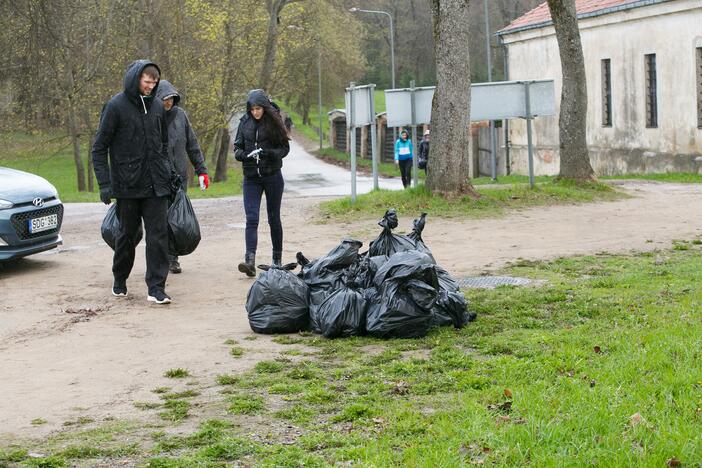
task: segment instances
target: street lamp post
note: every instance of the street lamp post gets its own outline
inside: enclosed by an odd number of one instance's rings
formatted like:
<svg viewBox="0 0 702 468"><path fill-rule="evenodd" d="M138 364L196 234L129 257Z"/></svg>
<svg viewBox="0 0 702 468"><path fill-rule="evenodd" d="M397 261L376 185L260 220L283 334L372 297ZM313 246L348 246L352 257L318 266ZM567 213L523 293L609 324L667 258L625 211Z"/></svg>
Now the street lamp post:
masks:
<svg viewBox="0 0 702 468"><path fill-rule="evenodd" d="M384 11L372 10L367 10L354 7L349 9L350 12L357 13L361 13L380 14L385 15L389 18L390 34L390 46L391 68L391 80L392 88L395 89L396 88L395 77L395 68L394 45L394 28L392 16L389 12ZM397 140L396 128L393 128L393 141Z"/></svg>
<svg viewBox="0 0 702 468"><path fill-rule="evenodd" d="M321 65L322 57L321 42L319 34L317 36L318 60L317 66L318 78L318 107L319 129L319 149L321 153L323 145L323 138L322 105L322 84Z"/></svg>
<svg viewBox="0 0 702 468"><path fill-rule="evenodd" d="M389 19L390 31L391 72L392 89L396 88L395 87L395 69L394 46L394 30L393 21L392 17L390 13L385 11L369 10L361 9L354 7L348 10L355 13L359 12L363 13L378 14L386 15Z"/></svg>

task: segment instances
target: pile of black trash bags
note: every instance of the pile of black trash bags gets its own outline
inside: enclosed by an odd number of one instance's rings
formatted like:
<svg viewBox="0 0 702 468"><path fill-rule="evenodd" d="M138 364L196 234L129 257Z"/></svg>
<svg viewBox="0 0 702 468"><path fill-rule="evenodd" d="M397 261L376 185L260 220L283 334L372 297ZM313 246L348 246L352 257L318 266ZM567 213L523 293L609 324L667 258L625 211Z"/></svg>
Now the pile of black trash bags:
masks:
<svg viewBox="0 0 702 468"><path fill-rule="evenodd" d="M179 256L188 255L196 249L201 239L200 227L192 205L184 189L180 187L172 197L167 216L169 239L169 254ZM117 238L122 228L117 213L117 203L112 203L109 208L103 220L101 227L101 234L105 242L114 250ZM143 228L140 224L132 240L135 247L143 238Z"/></svg>
<svg viewBox="0 0 702 468"><path fill-rule="evenodd" d="M259 265L263 271L249 290L246 305L250 326L255 333L292 333L304 330L311 330L328 338L368 335L383 338L413 338L425 336L431 327L452 325L458 329L475 319L475 314L467 312L467 303L456 280L437 263L420 235L425 226L426 212L414 221L413 231L407 235L394 234L392 230L398 226L396 211L391 208L378 224L383 228L381 234L371 242L367 252L359 253L363 242L347 238L325 256L309 262L300 251L297 255L297 261L280 267ZM302 267L298 275L292 272L298 265Z"/></svg>

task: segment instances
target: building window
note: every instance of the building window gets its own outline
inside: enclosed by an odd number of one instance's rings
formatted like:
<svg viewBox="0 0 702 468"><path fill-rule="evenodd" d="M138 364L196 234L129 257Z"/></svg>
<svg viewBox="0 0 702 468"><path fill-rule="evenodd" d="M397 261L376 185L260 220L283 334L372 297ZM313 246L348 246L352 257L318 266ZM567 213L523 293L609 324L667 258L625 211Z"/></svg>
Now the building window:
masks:
<svg viewBox="0 0 702 468"><path fill-rule="evenodd" d="M657 87L656 64L656 54L647 54L645 57L645 74L646 96L646 128L658 128L657 109Z"/></svg>
<svg viewBox="0 0 702 468"><path fill-rule="evenodd" d="M604 59L601 61L602 81L601 79L602 87L602 126L607 127L612 127L612 107L611 84L611 63L610 59Z"/></svg>
<svg viewBox="0 0 702 468"><path fill-rule="evenodd" d="M696 50L697 54L696 55L696 71L697 93L697 110L698 128L702 128L702 47L698 47Z"/></svg>

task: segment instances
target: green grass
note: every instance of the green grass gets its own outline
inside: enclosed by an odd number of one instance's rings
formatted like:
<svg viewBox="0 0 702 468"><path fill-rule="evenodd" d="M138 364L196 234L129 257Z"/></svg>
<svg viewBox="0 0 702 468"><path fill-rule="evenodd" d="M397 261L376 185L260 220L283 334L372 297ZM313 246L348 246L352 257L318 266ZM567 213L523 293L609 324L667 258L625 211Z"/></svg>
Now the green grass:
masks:
<svg viewBox="0 0 702 468"><path fill-rule="evenodd" d="M664 173L660 174L627 174L612 176L597 176L601 180L647 180L671 183L702 183L702 174L692 173ZM498 177L496 181L492 181L490 177L480 177L471 179L472 185L502 184L529 184L529 177L525 175L503 175ZM535 176L535 183L546 183L554 180L554 176Z"/></svg>
<svg viewBox="0 0 702 468"><path fill-rule="evenodd" d="M231 385L236 384L239 380L238 376L223 374L216 377L216 381L218 385Z"/></svg>
<svg viewBox="0 0 702 468"><path fill-rule="evenodd" d="M502 175L497 177L497 180L493 181L490 177L479 177L471 179L471 183L475 186L493 184L529 184L529 177L524 175ZM552 176L535 176L535 183L544 183L553 181L554 177Z"/></svg>
<svg viewBox="0 0 702 468"><path fill-rule="evenodd" d="M694 173L662 173L660 174L628 174L616 176L601 176L598 178L605 180L629 179L640 180L647 180L671 183L702 183L702 174Z"/></svg>
<svg viewBox="0 0 702 468"><path fill-rule="evenodd" d="M191 404L187 400L179 399L167 399L163 405L164 411L159 413L159 417L164 420L174 422L179 422L188 417L189 417L189 411Z"/></svg>
<svg viewBox="0 0 702 468"><path fill-rule="evenodd" d="M190 376L190 374L188 370L183 368L174 368L167 370L164 374L164 376L170 378L184 378Z"/></svg>
<svg viewBox="0 0 702 468"><path fill-rule="evenodd" d="M72 147L70 143L70 139L66 134L58 132L32 134L20 132L0 132L0 165L32 173L45 178L55 186L62 201L67 202L99 202L99 191L95 180L95 192L79 192L77 188L77 179ZM211 183L210 188L204 192L195 187L189 189L188 194L190 198L208 198L238 195L242 193L242 184L243 176L239 164L234 162L232 157L232 166L228 171L228 181L221 183ZM88 143L84 142L81 146L81 155L86 172L89 153ZM214 178L214 167L211 167L210 176Z"/></svg>
<svg viewBox="0 0 702 468"><path fill-rule="evenodd" d="M430 216L443 217L469 217L474 218L500 216L509 210L534 206L614 200L625 196L602 183L586 183L580 184L569 181L553 181L548 183L537 185L533 190L524 185L514 185L492 188L476 188L482 197L478 199L465 196L450 200L440 196L431 194L423 185L401 191L381 190L357 196L355 204L347 197L321 203L320 207L323 215L331 216L339 220L356 219L360 216L382 218L385 210L391 207L395 208L400 216L416 216L422 212L427 212Z"/></svg>
<svg viewBox="0 0 702 468"><path fill-rule="evenodd" d="M448 328L434 329L424 338L408 340L378 340L367 337L333 340L303 334L301 344L314 353L298 363L282 358L268 361L226 383L238 393L221 396L209 406L190 406L182 399L166 400L173 406L162 424L177 424L185 417L204 419L194 432L171 436L142 422L130 427L69 432L45 442L2 448L0 463L29 463L28 451L46 453L46 466L74 466L81 460L119 465L123 461L141 466L225 466L229 463L256 466L464 466L475 464L510 466L664 466L671 458L693 467L702 457L699 429L702 424L702 314L702 250L699 239L675 241L687 248L617 256L604 254L544 261L517 262L503 273L546 281L541 287L506 287L464 291L472 310L478 312L478 320L459 330ZM205 420L215 411L223 420Z"/></svg>
<svg viewBox="0 0 702 468"><path fill-rule="evenodd" d="M245 414L247 415L256 414L264 410L265 406L265 402L261 396L255 395L233 395L235 396L230 396L228 400L229 404L228 412L231 414Z"/></svg>

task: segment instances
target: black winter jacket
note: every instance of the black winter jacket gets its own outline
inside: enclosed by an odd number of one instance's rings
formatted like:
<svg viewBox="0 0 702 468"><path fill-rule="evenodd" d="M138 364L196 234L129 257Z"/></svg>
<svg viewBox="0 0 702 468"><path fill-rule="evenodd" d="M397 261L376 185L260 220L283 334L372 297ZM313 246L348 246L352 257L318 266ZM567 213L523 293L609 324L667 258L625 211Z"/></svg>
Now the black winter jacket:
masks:
<svg viewBox="0 0 702 468"><path fill-rule="evenodd" d="M164 98L173 97L174 105L166 114L166 119L168 130L168 153L175 170L185 184L187 180L187 163L189 159L197 174L199 175L208 173L204 158L196 136L191 126L186 112L179 106L180 96L174 86L168 80L160 80L156 97L162 102Z"/></svg>
<svg viewBox="0 0 702 468"><path fill-rule="evenodd" d="M131 65L124 76L124 91L112 97L103 108L99 125L92 150L92 156L96 178L101 189L111 188L114 198L144 198L170 195L173 170L168 154L168 134L165 119L165 112L162 101L153 97L144 99L139 90L139 82L141 74L146 66L155 64L147 60L138 60ZM151 92L154 97L159 85Z"/></svg>
<svg viewBox="0 0 702 468"><path fill-rule="evenodd" d="M281 145L274 145L268 138L264 126L251 115L251 107L255 105L264 107L265 111L279 118L279 111L272 103L262 90L254 90L249 93L247 101L247 113L241 118L234 143L235 151L235 159L242 162L245 177L267 176L273 174L282 167L282 160L289 152L289 144L287 140ZM246 156L259 147L263 149L258 159Z"/></svg>

